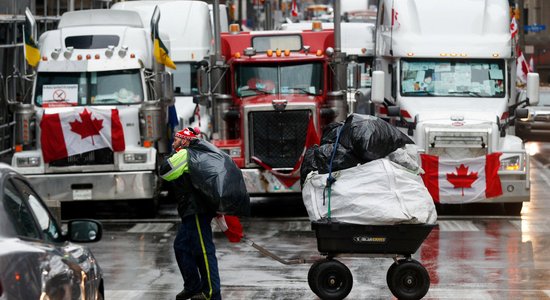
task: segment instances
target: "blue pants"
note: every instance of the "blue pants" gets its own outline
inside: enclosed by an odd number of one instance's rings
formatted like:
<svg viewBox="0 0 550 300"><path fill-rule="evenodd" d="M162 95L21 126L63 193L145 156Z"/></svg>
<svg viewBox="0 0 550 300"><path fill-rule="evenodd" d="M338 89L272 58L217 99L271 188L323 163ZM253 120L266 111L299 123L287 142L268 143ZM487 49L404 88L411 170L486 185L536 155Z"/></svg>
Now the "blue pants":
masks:
<svg viewBox="0 0 550 300"><path fill-rule="evenodd" d="M220 280L216 255L212 234L211 221L214 215L200 214L195 214L183 218L174 241L174 249L177 262L184 281L184 290L192 292L203 292L207 299L221 299L220 284Z"/></svg>

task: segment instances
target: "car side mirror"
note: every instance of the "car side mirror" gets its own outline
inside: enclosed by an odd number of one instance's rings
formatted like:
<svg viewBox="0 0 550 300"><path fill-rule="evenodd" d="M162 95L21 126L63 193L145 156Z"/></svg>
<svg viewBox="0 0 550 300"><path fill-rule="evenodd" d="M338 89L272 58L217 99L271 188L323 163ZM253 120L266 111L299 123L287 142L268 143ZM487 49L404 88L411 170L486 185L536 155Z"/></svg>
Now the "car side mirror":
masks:
<svg viewBox="0 0 550 300"><path fill-rule="evenodd" d="M68 233L67 233L69 241L73 242L80 243L96 242L100 240L102 236L102 225L99 221L93 220L78 219L76 220L70 220L68 223Z"/></svg>

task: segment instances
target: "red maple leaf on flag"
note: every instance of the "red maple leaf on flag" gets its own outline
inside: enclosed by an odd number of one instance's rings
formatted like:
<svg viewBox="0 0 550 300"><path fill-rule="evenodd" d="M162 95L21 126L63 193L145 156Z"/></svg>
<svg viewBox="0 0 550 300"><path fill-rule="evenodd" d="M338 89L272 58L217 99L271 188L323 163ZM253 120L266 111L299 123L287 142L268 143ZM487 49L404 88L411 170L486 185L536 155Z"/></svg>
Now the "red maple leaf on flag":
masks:
<svg viewBox="0 0 550 300"><path fill-rule="evenodd" d="M464 196L464 188L471 188L473 183L478 179L478 174L475 172L468 173L469 168L462 164L455 169L457 170L456 174L452 173L447 173L447 179L452 185L453 183L454 188L462 188L462 196Z"/></svg>
<svg viewBox="0 0 550 300"><path fill-rule="evenodd" d="M95 145L93 138L94 135L99 135L100 130L103 128L103 120L95 118L92 121L91 115L85 108L84 111L79 114L81 118L82 122L75 119L75 121L69 123L71 127L71 131L72 131L80 135L82 139L88 137L92 137L92 145Z"/></svg>

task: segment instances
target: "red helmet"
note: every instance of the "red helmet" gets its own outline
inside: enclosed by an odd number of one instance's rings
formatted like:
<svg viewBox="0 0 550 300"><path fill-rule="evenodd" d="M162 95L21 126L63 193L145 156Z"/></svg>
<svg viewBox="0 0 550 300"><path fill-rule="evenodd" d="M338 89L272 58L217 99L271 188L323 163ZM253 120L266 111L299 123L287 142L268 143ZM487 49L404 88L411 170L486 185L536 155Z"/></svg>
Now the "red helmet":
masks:
<svg viewBox="0 0 550 300"><path fill-rule="evenodd" d="M195 128L188 127L175 133L175 137L181 138L184 139L190 139L197 138L198 134L200 134L200 132L199 128L195 127Z"/></svg>

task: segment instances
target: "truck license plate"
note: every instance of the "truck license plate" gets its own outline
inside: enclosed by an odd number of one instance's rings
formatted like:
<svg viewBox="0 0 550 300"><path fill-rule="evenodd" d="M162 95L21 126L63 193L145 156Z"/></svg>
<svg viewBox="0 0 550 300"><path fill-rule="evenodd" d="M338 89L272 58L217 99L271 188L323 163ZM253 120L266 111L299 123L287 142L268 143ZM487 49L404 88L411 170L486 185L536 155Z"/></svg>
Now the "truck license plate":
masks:
<svg viewBox="0 0 550 300"><path fill-rule="evenodd" d="M92 190L90 189L73 189L73 200L91 200L92 198Z"/></svg>

